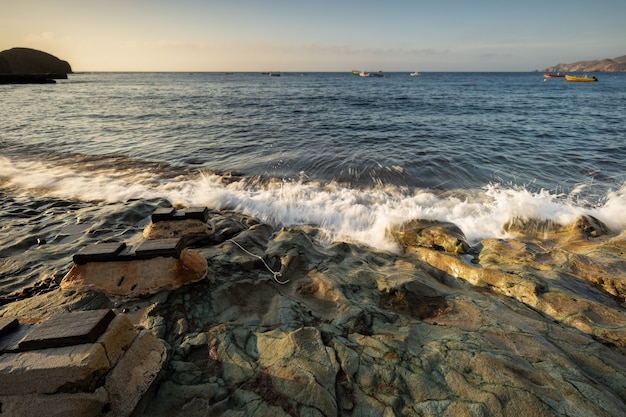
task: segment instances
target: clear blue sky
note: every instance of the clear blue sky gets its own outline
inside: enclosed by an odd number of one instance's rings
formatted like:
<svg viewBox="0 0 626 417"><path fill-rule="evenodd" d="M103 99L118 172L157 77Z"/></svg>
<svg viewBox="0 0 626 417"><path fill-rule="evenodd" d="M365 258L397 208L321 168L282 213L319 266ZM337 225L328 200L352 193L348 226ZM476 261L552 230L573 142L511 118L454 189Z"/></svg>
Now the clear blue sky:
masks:
<svg viewBox="0 0 626 417"><path fill-rule="evenodd" d="M43 50L70 62L75 71L349 71L354 69L394 71L521 71L539 69L563 62L617 57L626 54L626 0L549 0L545 1L523 0L513 2L480 0L378 0L307 0L1 0L0 29L0 50L20 46Z"/></svg>

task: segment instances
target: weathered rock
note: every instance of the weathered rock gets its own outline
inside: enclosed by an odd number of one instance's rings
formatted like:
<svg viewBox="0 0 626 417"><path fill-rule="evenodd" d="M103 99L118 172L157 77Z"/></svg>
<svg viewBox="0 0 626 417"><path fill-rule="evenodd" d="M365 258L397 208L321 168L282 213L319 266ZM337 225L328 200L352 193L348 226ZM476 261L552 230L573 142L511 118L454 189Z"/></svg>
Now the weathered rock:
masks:
<svg viewBox="0 0 626 417"><path fill-rule="evenodd" d="M158 209L151 215L152 221L144 230L143 235L145 239L157 239L199 237L207 237L213 235L215 229L213 224L209 219L209 212L207 208L191 208L184 211L178 211L171 208Z"/></svg>
<svg viewBox="0 0 626 417"><path fill-rule="evenodd" d="M104 385L109 397L110 410L103 415L112 417L123 416L130 416L139 402L158 377L167 357L166 348L151 332L142 330L106 378Z"/></svg>
<svg viewBox="0 0 626 417"><path fill-rule="evenodd" d="M6 353L0 356L0 396L6 396L32 394L53 394L63 389L90 391L96 388L99 379L109 371L110 365L104 347L99 344L84 344L80 345L15 353Z"/></svg>
<svg viewBox="0 0 626 417"><path fill-rule="evenodd" d="M409 248L414 247L426 247L453 253L467 253L470 246L467 242L466 238L461 229L452 223L424 220L417 219L402 225L397 229L391 231L391 234L404 246Z"/></svg>
<svg viewBox="0 0 626 417"><path fill-rule="evenodd" d="M108 296L129 299L142 297L156 293L163 290L172 290L187 284L199 281L205 278L207 273L207 263L206 259L193 250L186 249L181 252L180 259L169 257L161 257L139 260L100 262L91 262L84 264L75 264L61 282L60 287L65 290L77 290L82 291L91 290L100 291Z"/></svg>
<svg viewBox="0 0 626 417"><path fill-rule="evenodd" d="M184 219L186 220L170 221L163 221L156 223L151 223L144 229L143 236L147 239L156 239L179 238L194 236L206 237L210 236L214 233L214 229L213 225L196 219Z"/></svg>
<svg viewBox="0 0 626 417"><path fill-rule="evenodd" d="M272 332L257 334L257 343L259 355L259 364L268 375L273 388L291 401L319 410L323 416L337 416L337 404L335 394L335 385L336 375L339 369L333 349L323 344L319 330L311 328L303 328L292 333Z"/></svg>
<svg viewBox="0 0 626 417"><path fill-rule="evenodd" d="M145 330L139 333L125 315L114 315L103 333L95 341L85 341L74 338L70 340L64 337L62 333L77 334L71 327L71 319L76 319L80 334L103 321L97 318L109 318L100 311L81 311L57 315L31 327L24 339L45 341L51 334L50 329L55 330L53 335L60 334L64 343L77 343L69 346L51 347L29 344L24 345L28 350L17 352L6 352L0 356L0 402L2 414L17 416L41 416L48 415L70 417L103 416L121 417L130 416L160 373L166 358L166 346L151 333ZM82 319L94 322L83 329L79 327ZM57 329L58 325L64 324L65 329Z"/></svg>
<svg viewBox="0 0 626 417"><path fill-rule="evenodd" d="M275 229L242 216L219 213L213 216L216 229L211 241L197 251L209 260L210 278L140 301L126 301L120 308L136 311L141 323L164 338L171 354L161 386L152 386L136 410L134 416L356 416L479 415L518 416L614 416L626 414L626 320L622 297L626 235L616 237L588 218L581 223L547 228L527 227L541 222L519 223L516 239L488 239L473 247L472 256L458 253L451 238L450 251L442 250L445 239L431 236L424 245L413 244L402 254L378 252L365 247L341 242L327 245L317 244L315 230L309 227ZM55 309L83 305L76 301L59 302L57 297L40 295L29 305L41 312L46 301ZM269 269L282 270L289 281L282 285L275 281ZM22 311L27 305L24 300L15 303Z"/></svg>
<svg viewBox="0 0 626 417"><path fill-rule="evenodd" d="M18 395L10 397L0 397L2 404L2 414L14 417L76 417L101 416L103 412L107 407L109 399L106 391L102 386L93 392L65 393L50 395Z"/></svg>

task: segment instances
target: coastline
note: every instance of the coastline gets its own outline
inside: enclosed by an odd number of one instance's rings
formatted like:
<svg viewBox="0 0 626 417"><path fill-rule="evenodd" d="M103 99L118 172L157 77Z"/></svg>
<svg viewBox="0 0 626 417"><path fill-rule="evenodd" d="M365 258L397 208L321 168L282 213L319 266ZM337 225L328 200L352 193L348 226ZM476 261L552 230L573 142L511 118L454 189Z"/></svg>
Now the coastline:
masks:
<svg viewBox="0 0 626 417"><path fill-rule="evenodd" d="M626 411L626 316L624 302L626 233L614 234L594 218L584 217L569 225L540 222L509 222L508 232L516 238L482 240L475 245L463 244L463 232L452 224L429 222L408 223L393 232L404 249L398 254L343 242L319 245L315 226L276 228L236 212L211 210L210 218L216 230L211 237L187 242L208 261L208 276L203 281L136 300L109 298L95 291L62 291L51 284L50 291L35 293L0 306L0 317L45 317L57 311L111 308L166 342L168 356L163 375L132 415L241 415L460 415L618 415ZM270 271L282 271L283 286L274 280Z"/></svg>

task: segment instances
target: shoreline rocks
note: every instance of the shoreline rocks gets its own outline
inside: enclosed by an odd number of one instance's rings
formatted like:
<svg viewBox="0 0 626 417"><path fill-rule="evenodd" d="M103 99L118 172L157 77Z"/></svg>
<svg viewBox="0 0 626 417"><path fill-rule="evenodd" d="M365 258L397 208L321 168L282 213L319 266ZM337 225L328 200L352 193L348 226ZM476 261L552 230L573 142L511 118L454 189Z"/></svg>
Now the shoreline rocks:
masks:
<svg viewBox="0 0 626 417"><path fill-rule="evenodd" d="M198 416L426 416L491 415L514 416L613 416L626 414L626 320L624 298L626 235L615 235L592 219L583 219L574 225L524 233L535 226L518 222L516 239L487 239L463 251L462 231L452 225L416 222L420 227L402 229L403 254L393 254L343 242L323 246L316 242L316 229L309 226L276 229L241 214L210 212L214 232L193 249L207 261L208 275L202 280L137 299L111 299L97 292L54 291L0 306L0 317L8 317L14 312L40 312L112 304L117 311L126 311L129 319L162 340L170 353L163 367L163 377L147 391L132 415L157 417ZM283 271L284 285L275 280L272 271Z"/></svg>

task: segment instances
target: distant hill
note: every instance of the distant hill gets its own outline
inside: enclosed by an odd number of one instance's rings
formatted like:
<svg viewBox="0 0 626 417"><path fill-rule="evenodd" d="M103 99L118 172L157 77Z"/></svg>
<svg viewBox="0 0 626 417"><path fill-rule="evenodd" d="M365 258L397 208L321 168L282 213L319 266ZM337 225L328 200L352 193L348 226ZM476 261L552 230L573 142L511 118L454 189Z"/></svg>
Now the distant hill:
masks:
<svg viewBox="0 0 626 417"><path fill-rule="evenodd" d="M621 72L626 72L626 55L624 55L619 57L611 59L607 59L587 61L582 61L566 64L561 63L554 66L543 69L542 72Z"/></svg>
<svg viewBox="0 0 626 417"><path fill-rule="evenodd" d="M67 74L73 72L69 63L43 51L27 48L16 47L11 49L0 52L0 74L47 74L51 73L58 74Z"/></svg>

